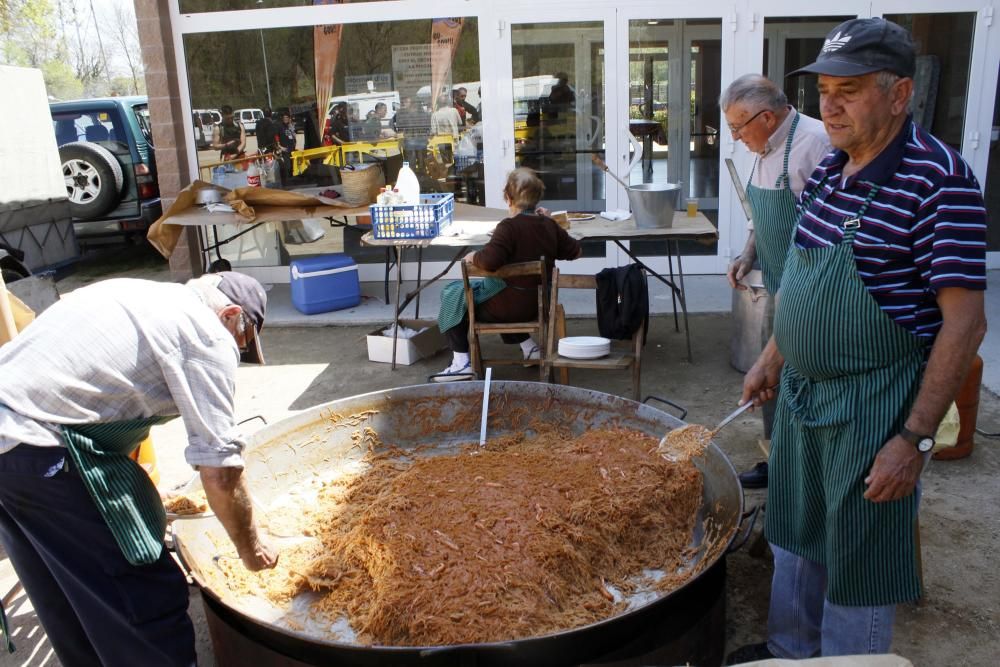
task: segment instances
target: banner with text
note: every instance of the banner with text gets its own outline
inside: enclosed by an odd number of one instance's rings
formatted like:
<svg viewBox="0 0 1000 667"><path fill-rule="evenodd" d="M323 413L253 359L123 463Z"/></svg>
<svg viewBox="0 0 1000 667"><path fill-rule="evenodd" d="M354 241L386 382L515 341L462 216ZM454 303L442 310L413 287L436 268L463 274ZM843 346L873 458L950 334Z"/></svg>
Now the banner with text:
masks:
<svg viewBox="0 0 1000 667"><path fill-rule="evenodd" d="M438 100L441 95L447 95L448 104L451 104L451 87L452 65L463 25L463 18L450 18L448 19L434 19L432 24L430 58L431 62L431 77L432 109L438 109Z"/></svg>

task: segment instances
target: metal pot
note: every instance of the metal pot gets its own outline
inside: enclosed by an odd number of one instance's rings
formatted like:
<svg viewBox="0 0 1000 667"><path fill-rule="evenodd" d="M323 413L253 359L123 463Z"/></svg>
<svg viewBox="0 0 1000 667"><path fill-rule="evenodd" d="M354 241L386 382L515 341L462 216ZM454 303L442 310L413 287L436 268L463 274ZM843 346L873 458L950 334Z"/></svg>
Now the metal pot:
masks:
<svg viewBox="0 0 1000 667"><path fill-rule="evenodd" d="M681 587L664 595L651 590L637 594L626 611L597 623L552 634L503 642L455 646L417 647L366 646L349 640L334 640L282 623L282 612L257 599L236 598L221 584L212 564L220 544L228 544L223 529L213 517L174 524L174 539L179 555L210 602L205 606L223 610L230 624L246 637L308 664L494 664L543 665L580 663L605 655L635 639L639 627L672 611L671 600L691 593L720 560L736 534L743 507L742 493L733 466L714 443L696 463L704 477L702 504L692 544L698 548L688 565L695 574ZM478 424L456 417L482 411L482 382L408 386L339 400L315 407L263 429L251 437L245 458L249 486L259 504L265 507L291 490L301 488L314 470L356 463L363 455L350 436L361 427L354 425L331 426L328 417L377 410L366 424L378 432L383 441L406 449L433 443L437 447L427 455L447 454L478 439ZM541 413L550 422L567 425L575 434L596 427L615 425L637 429L658 437L684 422L655 408L614 396L568 386L522 382L493 382L488 435L529 432L530 421ZM417 414L430 416L415 420Z"/></svg>
<svg viewBox="0 0 1000 667"><path fill-rule="evenodd" d="M681 185L676 183L668 183L662 184L647 183L628 186L627 193L637 228L668 228L672 227L675 208L678 204L681 191Z"/></svg>
<svg viewBox="0 0 1000 667"><path fill-rule="evenodd" d="M218 203L222 202L222 192L212 187L199 188L195 193L195 202L199 204Z"/></svg>
<svg viewBox="0 0 1000 667"><path fill-rule="evenodd" d="M743 281L747 286L747 290L733 290L732 301L733 326L730 349L730 362L733 367L742 372L747 372L757 360L771 336L774 312L774 301L768 293L763 284L762 273L758 268L749 272Z"/></svg>

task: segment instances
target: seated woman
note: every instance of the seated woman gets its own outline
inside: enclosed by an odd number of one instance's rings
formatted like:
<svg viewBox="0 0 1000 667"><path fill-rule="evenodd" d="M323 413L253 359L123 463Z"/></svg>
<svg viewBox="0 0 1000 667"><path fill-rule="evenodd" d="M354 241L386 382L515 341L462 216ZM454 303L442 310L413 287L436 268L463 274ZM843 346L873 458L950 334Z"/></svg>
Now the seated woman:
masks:
<svg viewBox="0 0 1000 667"><path fill-rule="evenodd" d="M537 260L544 256L549 273L557 260L572 260L581 256L582 249L578 241L572 238L539 205L545 186L532 169L518 168L509 173L503 194L511 215L497 225L489 242L482 249L466 256L463 260L488 271L495 271L508 264ZM537 312L537 278L523 277L504 281L492 278L485 279L474 288L477 318L484 322L515 322L535 319ZM448 284L442 292L442 307L439 316L439 327L447 336L454 356L451 365L432 379L441 382L471 379L474 375L470 363L468 334L469 324L462 282ZM539 343L526 334L501 334L504 343L519 343L525 360L540 359Z"/></svg>

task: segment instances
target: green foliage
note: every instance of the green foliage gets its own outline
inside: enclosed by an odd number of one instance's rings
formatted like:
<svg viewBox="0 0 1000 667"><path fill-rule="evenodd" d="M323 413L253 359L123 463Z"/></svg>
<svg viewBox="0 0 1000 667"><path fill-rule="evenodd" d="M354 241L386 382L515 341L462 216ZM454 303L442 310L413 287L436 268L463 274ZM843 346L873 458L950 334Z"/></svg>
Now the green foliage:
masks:
<svg viewBox="0 0 1000 667"><path fill-rule="evenodd" d="M82 97L84 92L83 83L77 79L71 66L62 61L54 60L45 64L41 67L47 91L50 97L60 100L76 99Z"/></svg>

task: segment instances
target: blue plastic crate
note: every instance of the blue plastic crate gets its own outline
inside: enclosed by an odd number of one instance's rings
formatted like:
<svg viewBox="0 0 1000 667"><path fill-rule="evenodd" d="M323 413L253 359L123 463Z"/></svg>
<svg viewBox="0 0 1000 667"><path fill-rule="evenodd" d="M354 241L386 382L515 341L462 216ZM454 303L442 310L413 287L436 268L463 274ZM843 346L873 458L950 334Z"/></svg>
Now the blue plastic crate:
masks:
<svg viewBox="0 0 1000 667"><path fill-rule="evenodd" d="M382 206L375 204L370 206L373 234L375 239L414 239L435 238L453 220L454 210L454 196L450 193L430 193L419 196L421 203L416 205L400 205Z"/></svg>
<svg viewBox="0 0 1000 667"><path fill-rule="evenodd" d="M461 171L482 162L483 160L483 152L479 150L476 156L468 156L456 155L454 164L456 171Z"/></svg>

